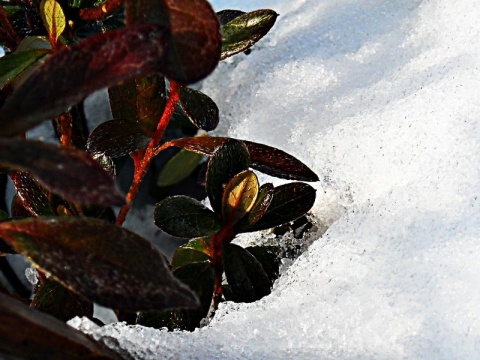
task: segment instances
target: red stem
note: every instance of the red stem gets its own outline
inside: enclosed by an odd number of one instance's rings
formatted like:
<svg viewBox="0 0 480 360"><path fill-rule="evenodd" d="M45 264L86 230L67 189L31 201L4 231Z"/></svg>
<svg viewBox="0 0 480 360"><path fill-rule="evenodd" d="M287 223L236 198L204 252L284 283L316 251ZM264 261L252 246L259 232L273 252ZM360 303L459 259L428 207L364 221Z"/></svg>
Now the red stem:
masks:
<svg viewBox="0 0 480 360"><path fill-rule="evenodd" d="M14 51L16 47L21 41L22 40L18 34L16 32L12 26L8 18L8 15L6 11L3 7L4 6L0 6L0 23L2 24L3 28L4 31L2 31L8 38L8 44L5 44L11 49L9 50Z"/></svg>
<svg viewBox="0 0 480 360"><path fill-rule="evenodd" d="M124 1L122 0L108 0L98 7L97 8L81 9L79 15L82 20L87 21L99 21L105 18L112 13L117 10L123 5Z"/></svg>
<svg viewBox="0 0 480 360"><path fill-rule="evenodd" d="M134 173L134 177L128 193L126 197L126 204L121 209L117 218L116 225L122 225L126 218L127 214L138 191L141 183L153 159L158 153L158 149L156 149L163 137L164 133L173 114L176 105L179 100L179 93L180 85L170 80L170 95L161 118L159 122L155 133L147 147L144 151L137 152L131 155L134 161L135 170Z"/></svg>

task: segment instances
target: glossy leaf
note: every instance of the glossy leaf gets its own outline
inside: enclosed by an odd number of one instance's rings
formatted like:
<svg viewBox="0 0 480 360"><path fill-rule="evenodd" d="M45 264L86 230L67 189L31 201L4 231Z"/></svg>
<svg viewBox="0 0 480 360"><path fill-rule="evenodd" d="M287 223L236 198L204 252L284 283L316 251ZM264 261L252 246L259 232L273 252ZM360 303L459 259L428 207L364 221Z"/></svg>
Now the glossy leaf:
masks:
<svg viewBox="0 0 480 360"><path fill-rule="evenodd" d="M0 343L0 353L8 359L64 359L68 353L68 359L76 360L101 359L120 359L117 355L99 343L89 339L86 335L49 315L40 312L7 295L0 292L0 332L1 336Z"/></svg>
<svg viewBox="0 0 480 360"><path fill-rule="evenodd" d="M244 11L227 9L217 12L217 16L219 19L221 26L225 25L229 22L245 13Z"/></svg>
<svg viewBox="0 0 480 360"><path fill-rule="evenodd" d="M264 36L267 34L274 24L278 15L273 10L263 9L244 14L235 18L223 26L222 27L222 51L221 60L245 50L249 48Z"/></svg>
<svg viewBox="0 0 480 360"><path fill-rule="evenodd" d="M231 225L235 224L251 211L254 205L259 192L259 184L256 176L251 170L246 170L237 174L229 181L224 190L222 201L222 218L224 222Z"/></svg>
<svg viewBox="0 0 480 360"><path fill-rule="evenodd" d="M171 157L161 169L156 182L157 186L161 187L165 187L175 185L189 176L190 176L200 163L203 158L203 155L194 153L181 149L178 153Z"/></svg>
<svg viewBox="0 0 480 360"><path fill-rule="evenodd" d="M10 136L23 132L37 125L44 120L58 115L94 91L130 79L158 71L161 62L165 57L165 30L155 25L137 25L91 37L51 56L30 76L22 82L6 100L0 111L0 136Z"/></svg>
<svg viewBox="0 0 480 360"><path fill-rule="evenodd" d="M181 105L185 113L193 124L197 127L203 130L208 131L214 130L217 126L219 122L219 109L215 103L211 98L199 91L184 87L186 88L181 88L179 92Z"/></svg>
<svg viewBox="0 0 480 360"><path fill-rule="evenodd" d="M166 102L165 83L163 76L155 74L155 75L137 78L112 87L108 90L112 114L114 119L126 119L138 122L140 128L147 134L152 135L155 131L158 123L163 113Z"/></svg>
<svg viewBox="0 0 480 360"><path fill-rule="evenodd" d="M207 173L207 180L206 189L212 207L216 212L220 212L222 208L222 200L224 188L231 178L243 171L248 169L250 159L248 151L244 143L236 140L231 140L226 142L213 152L208 164Z"/></svg>
<svg viewBox="0 0 480 360"><path fill-rule="evenodd" d="M173 236L185 238L192 238L210 235L219 231L221 227L221 225L215 214L198 201L189 197L180 195L167 198L156 204L154 213L155 223L161 230Z"/></svg>
<svg viewBox="0 0 480 360"><path fill-rule="evenodd" d="M27 68L38 61L40 59L46 56L50 51L45 49L41 49L39 50L20 51L1 57L0 58L0 67L2 70L0 74L0 91L6 85L16 78L17 76Z"/></svg>
<svg viewBox="0 0 480 360"><path fill-rule="evenodd" d="M165 259L151 243L139 236L127 230L100 220L89 218L65 217L40 217L0 223L0 236L8 242L17 251L28 257L34 264L48 273L57 281L92 301L111 308L130 311L162 309L180 307L194 307L198 305L196 297L184 286L174 279L169 270Z"/></svg>
<svg viewBox="0 0 480 360"><path fill-rule="evenodd" d="M50 201L48 192L34 179L25 172L13 172L10 176L17 191L18 201L20 201L25 209L32 215L36 216L49 215L56 215L52 202Z"/></svg>
<svg viewBox="0 0 480 360"><path fill-rule="evenodd" d="M84 152L71 148L61 147L39 141L1 138L0 143L0 165L19 171L25 171L37 179L42 186L70 201L87 204L110 205L122 205L124 201L123 197L116 188L113 178L94 160Z"/></svg>
<svg viewBox="0 0 480 360"><path fill-rule="evenodd" d="M313 171L300 161L291 155L279 149L258 143L242 140L247 147L250 154L251 167L267 174L281 178L294 180L307 181L319 181L318 177ZM195 137L193 138L184 138L173 141L174 145L181 147L187 150L211 156L217 147L230 140L230 138L222 137Z"/></svg>
<svg viewBox="0 0 480 360"><path fill-rule="evenodd" d="M182 309L170 311L156 312L149 312L141 313L137 319L137 324L150 327L159 328L168 327L169 330L186 330L191 331L200 326L200 321L207 316L211 304L214 285L214 272L212 266L207 262L195 262L178 268L174 271L174 275L180 280L191 288L196 294L200 300L201 305L199 309L195 310L186 310Z"/></svg>
<svg viewBox="0 0 480 360"><path fill-rule="evenodd" d="M266 212L273 198L274 186L270 183L266 183L259 188L258 195L255 203L252 208L245 217L241 220L237 226L237 231L242 232L247 229L253 226L257 222L261 219Z"/></svg>
<svg viewBox="0 0 480 360"><path fill-rule="evenodd" d="M254 256L246 250L239 246L234 244L226 244L223 248L223 252L222 259L226 277L232 293L232 300L236 302L251 302L256 301L269 294L270 294L270 281L262 266Z"/></svg>
<svg viewBox="0 0 480 360"><path fill-rule="evenodd" d="M175 253L172 259L171 265L173 270L182 267L186 266L191 263L206 262L210 260L210 248L208 243L205 238L199 238L191 241L179 247Z"/></svg>
<svg viewBox="0 0 480 360"><path fill-rule="evenodd" d="M138 122L121 119L116 120L112 120L99 124L91 133L87 141L87 149L92 153L101 153L113 158L124 156L134 151L145 148L150 141L150 137L145 134Z"/></svg>
<svg viewBox="0 0 480 360"><path fill-rule="evenodd" d="M292 221L300 217L310 210L315 201L316 195L316 190L308 184L296 182L297 183L289 183L275 188L273 194L273 198L267 210L261 219L252 226L244 231L254 231L267 229L281 225Z"/></svg>
<svg viewBox="0 0 480 360"><path fill-rule="evenodd" d="M84 316L92 318L93 314L93 303L87 300L81 296L71 291L59 283L51 279L47 279L45 283L41 284L37 290L30 306L38 310L51 315L65 322L77 316L81 317Z"/></svg>
<svg viewBox="0 0 480 360"><path fill-rule="evenodd" d="M57 40L64 30L66 25L66 19L63 11L59 3L54 0L42 0L40 4L40 14L49 35L50 39Z"/></svg>

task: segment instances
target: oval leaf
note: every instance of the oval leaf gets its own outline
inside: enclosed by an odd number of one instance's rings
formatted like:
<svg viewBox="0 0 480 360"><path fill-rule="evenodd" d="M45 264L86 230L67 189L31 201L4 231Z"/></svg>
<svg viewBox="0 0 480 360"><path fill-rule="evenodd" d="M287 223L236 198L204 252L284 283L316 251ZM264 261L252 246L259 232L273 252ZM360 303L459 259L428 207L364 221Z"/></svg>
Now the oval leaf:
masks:
<svg viewBox="0 0 480 360"><path fill-rule="evenodd" d="M51 56L7 98L4 105L0 110L0 136L10 136L23 132L37 125L46 119L59 115L91 93L95 91L138 76L150 74L158 70L162 59L165 55L165 30L155 25L138 25L98 35L62 50Z"/></svg>
<svg viewBox="0 0 480 360"><path fill-rule="evenodd" d="M264 36L267 34L274 24L278 15L272 10L264 9L247 13L234 18L233 20L222 26L222 49L221 60L245 50L249 48Z"/></svg>
<svg viewBox="0 0 480 360"><path fill-rule="evenodd" d="M210 235L219 231L221 227L221 225L215 214L198 201L189 197L180 195L167 198L156 204L154 213L155 223L161 230L173 236L185 238L192 238Z"/></svg>
<svg viewBox="0 0 480 360"><path fill-rule="evenodd" d="M254 256L246 250L239 246L234 244L225 244L223 250L222 259L226 277L231 290L232 300L236 302L251 302L256 301L269 294L270 294L270 281L262 266Z"/></svg>
<svg viewBox="0 0 480 360"><path fill-rule="evenodd" d="M220 212L222 207L222 200L224 188L231 178L243 171L248 169L250 158L248 151L244 143L236 140L230 140L221 145L212 155L209 161L207 170L206 185L207 194L209 198L211 205L215 212Z"/></svg>
<svg viewBox="0 0 480 360"><path fill-rule="evenodd" d="M77 316L82 317L84 316L92 318L93 314L93 303L87 300L81 296L71 291L59 283L50 278L45 283L41 284L37 290L30 306L38 310L51 315L65 322Z"/></svg>
<svg viewBox="0 0 480 360"><path fill-rule="evenodd" d="M180 94L180 103L185 113L193 124L197 127L203 130L208 131L214 130L217 126L219 122L219 110L216 104L211 98L199 91L198 91L185 87L180 89L179 96Z"/></svg>
<svg viewBox="0 0 480 360"><path fill-rule="evenodd" d="M134 151L145 148L150 141L150 137L148 137L137 122L121 119L105 121L94 129L89 136L87 143L87 149L92 153L101 153L113 158L124 156Z"/></svg>
<svg viewBox="0 0 480 360"><path fill-rule="evenodd" d="M237 231L242 232L251 227L257 222L261 219L266 212L273 198L274 188L271 183L266 183L260 187L257 198L254 205L245 217L241 220L237 226Z"/></svg>
<svg viewBox="0 0 480 360"><path fill-rule="evenodd" d="M36 178L39 182L49 190L60 195L67 200L87 204L110 205L121 205L125 202L123 197L116 188L113 178L94 160L84 152L71 148L61 147L39 141L1 138L0 143L0 165L6 167L21 171L26 171Z"/></svg>
<svg viewBox="0 0 480 360"><path fill-rule="evenodd" d="M307 181L319 181L318 177L313 171L300 161L291 155L279 149L262 144L248 141L240 140L245 143L250 154L251 167L267 174L281 178L294 180ZM192 138L183 138L172 141L172 145L184 148L189 151L200 153L211 157L215 149L231 139L226 137L194 137Z"/></svg>
<svg viewBox="0 0 480 360"><path fill-rule="evenodd" d="M1 71L0 78L0 91L6 85L16 78L16 77L26 69L37 62L42 58L46 56L50 51L45 49L40 49L38 50L20 51L4 56L0 58L0 67Z"/></svg>
<svg viewBox="0 0 480 360"><path fill-rule="evenodd" d="M222 216L224 222L232 225L236 223L249 213L253 207L257 198L259 191L259 184L256 176L251 170L246 170L234 176L225 187L222 200Z"/></svg>
<svg viewBox="0 0 480 360"><path fill-rule="evenodd" d="M210 246L206 238L199 238L191 241L179 247L175 253L172 259L171 265L173 270L177 269L177 268L186 266L189 264L199 262L206 262L210 260Z"/></svg>
<svg viewBox="0 0 480 360"><path fill-rule="evenodd" d="M244 11L227 9L217 12L217 16L219 19L221 26L225 25L234 19L246 13Z"/></svg>
<svg viewBox="0 0 480 360"><path fill-rule="evenodd" d="M54 0L42 0L40 4L40 14L49 35L50 39L56 42L59 37L64 30L65 29L66 21L64 13L59 3Z"/></svg>
<svg viewBox="0 0 480 360"><path fill-rule="evenodd" d="M0 223L0 236L4 239L17 251L30 258L34 264L53 276L52 277L63 285L99 304L116 309L134 311L197 306L198 302L193 293L174 278L168 268L165 258L145 239L127 230L100 220L89 218L63 217L40 217Z"/></svg>
<svg viewBox="0 0 480 360"><path fill-rule="evenodd" d="M157 186L161 187L165 187L174 185L178 183L186 178L192 174L201 161L204 156L199 154L194 153L181 149L179 152L169 159L165 165L161 169L156 182Z"/></svg>
<svg viewBox="0 0 480 360"><path fill-rule="evenodd" d="M289 183L275 188L273 194L273 198L267 210L261 219L244 231L257 231L272 228L292 221L302 216L311 209L315 201L316 195L316 190L308 184L302 183Z"/></svg>
<svg viewBox="0 0 480 360"><path fill-rule="evenodd" d="M21 302L0 292L0 332L1 336L0 345L0 353L8 358L23 359L64 359L68 353L68 358L74 360L99 359L120 359L115 353L59 320L47 314L42 313L29 307Z"/></svg>

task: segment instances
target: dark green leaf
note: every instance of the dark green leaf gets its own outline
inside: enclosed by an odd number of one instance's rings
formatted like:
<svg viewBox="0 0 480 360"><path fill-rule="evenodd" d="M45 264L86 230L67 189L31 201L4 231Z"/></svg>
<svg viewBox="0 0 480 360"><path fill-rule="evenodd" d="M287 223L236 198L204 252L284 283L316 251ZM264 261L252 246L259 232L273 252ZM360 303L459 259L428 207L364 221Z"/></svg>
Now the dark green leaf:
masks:
<svg viewBox="0 0 480 360"><path fill-rule="evenodd" d="M199 238L191 241L179 247L175 253L172 259L171 265L173 270L175 270L178 268L186 266L191 263L206 262L210 260L210 246L206 238Z"/></svg>
<svg viewBox="0 0 480 360"><path fill-rule="evenodd" d="M210 131L215 129L219 122L219 111L217 106L211 98L201 92L186 87L181 89L179 93L181 105L186 114L192 123L199 128L206 131Z"/></svg>
<svg viewBox="0 0 480 360"><path fill-rule="evenodd" d="M15 250L30 258L33 263L51 275L56 280L68 288L99 304L116 309L132 311L143 310L155 310L179 307L194 307L198 305L197 297L173 277L168 269L166 260L150 242L127 230L100 220L89 218L65 217L40 217L0 223L0 236L13 246Z"/></svg>
<svg viewBox="0 0 480 360"><path fill-rule="evenodd" d="M89 136L87 143L87 149L92 153L102 153L113 158L124 156L134 151L145 148L150 141L150 137L145 134L138 122L120 119L105 122L96 127Z"/></svg>
<svg viewBox="0 0 480 360"><path fill-rule="evenodd" d="M235 224L250 212L254 205L258 195L259 189L259 184L256 176L251 170L244 170L236 175L229 181L225 187L222 200L222 216L223 222L231 225Z"/></svg>
<svg viewBox="0 0 480 360"><path fill-rule="evenodd" d="M1 221L5 220L9 218L9 215L4 211L0 209L0 221Z"/></svg>
<svg viewBox="0 0 480 360"><path fill-rule="evenodd" d="M40 312L27 306L19 301L0 292L0 332L1 336L0 343L0 354L8 359L70 359L74 360L103 359L120 359L117 355L99 343L91 340L85 335L51 316Z"/></svg>
<svg viewBox="0 0 480 360"><path fill-rule="evenodd" d="M13 172L10 176L17 191L18 201L20 201L25 209L28 210L31 215L37 216L56 215L52 202L50 201L48 192L35 180L25 172Z"/></svg>
<svg viewBox="0 0 480 360"><path fill-rule="evenodd" d="M274 24L278 15L273 10L265 9L253 11L234 18L233 20L222 26L222 50L221 59L224 59L249 48L264 36L267 34Z"/></svg>
<svg viewBox="0 0 480 360"><path fill-rule="evenodd" d="M92 318L93 314L93 303L87 300L81 296L69 290L59 283L49 278L45 283L41 284L34 297L30 306L38 310L49 314L65 322L77 316L81 317L84 316Z"/></svg>
<svg viewBox="0 0 480 360"><path fill-rule="evenodd" d="M0 135L9 136L21 133L33 127L46 119L59 115L91 93L95 91L138 76L147 75L159 70L161 60L165 58L166 30L154 25L137 25L115 31L109 32L92 37L50 56L36 71L17 87L0 110Z"/></svg>
<svg viewBox="0 0 480 360"><path fill-rule="evenodd" d="M223 248L223 263L225 274L233 296L232 300L236 302L251 302L256 301L269 294L270 294L270 281L262 266L254 256L246 250L239 246L234 244L226 244Z"/></svg>
<svg viewBox="0 0 480 360"><path fill-rule="evenodd" d="M178 183L186 178L192 174L201 161L204 156L199 154L194 153L181 149L180 151L168 160L166 164L162 167L156 181L157 186L161 187L165 187L174 185Z"/></svg>
<svg viewBox="0 0 480 360"><path fill-rule="evenodd" d="M251 167L267 174L281 178L304 181L319 181L318 177L313 171L300 161L291 155L279 149L265 145L253 142L243 140L250 154ZM173 141L174 145L181 147L187 150L211 156L217 147L230 140L230 138L222 137L196 137L192 138L186 138L178 139Z"/></svg>
<svg viewBox="0 0 480 360"><path fill-rule="evenodd" d="M34 177L47 189L58 194L67 200L87 204L110 205L122 205L124 201L123 197L116 188L113 178L94 160L84 152L73 148L61 147L39 141L2 138L0 142L0 165L20 171L26 171Z"/></svg>
<svg viewBox="0 0 480 360"><path fill-rule="evenodd" d="M184 84L192 83L200 80L207 76L216 66L220 58L221 46L219 23L216 15L209 3L205 0L126 0L127 24L150 23L165 26L170 30L167 59L162 71L168 78Z"/></svg>
<svg viewBox="0 0 480 360"><path fill-rule="evenodd" d="M219 19L221 26L225 25L229 22L245 13L244 11L227 9L228 10L224 10L217 12L217 16Z"/></svg>
<svg viewBox="0 0 480 360"><path fill-rule="evenodd" d="M138 122L140 128L146 133L150 135L154 134L158 123L163 113L166 101L165 86L165 79L161 76L156 74L151 76L137 78L112 87L108 89L112 114L115 119L126 119Z"/></svg>
<svg viewBox="0 0 480 360"><path fill-rule="evenodd" d="M300 217L310 210L315 201L316 195L316 190L308 184L296 182L297 183L289 183L275 188L273 194L273 198L266 212L260 220L244 231L254 231L267 229L281 225L292 221Z"/></svg>
<svg viewBox="0 0 480 360"><path fill-rule="evenodd" d="M255 223L261 219L267 210L273 198L274 186L270 183L266 183L260 187L258 195L255 203L253 207L247 215L241 220L237 226L237 231L242 232L253 226Z"/></svg>
<svg viewBox="0 0 480 360"><path fill-rule="evenodd" d="M236 140L230 140L217 148L212 154L208 164L207 173L207 180L206 189L211 205L215 212L220 212L222 207L222 199L224 188L231 178L242 171L247 170L249 165L250 159L248 151L244 143Z"/></svg>
<svg viewBox="0 0 480 360"><path fill-rule="evenodd" d="M198 201L189 197L180 195L167 198L156 204L154 213L155 223L162 231L174 236L186 238L192 238L210 235L219 231L221 227L221 225L215 214Z"/></svg>
<svg viewBox="0 0 480 360"><path fill-rule="evenodd" d="M200 300L201 305L199 309L195 310L182 310L184 309L170 311L141 313L137 319L137 324L157 328L168 327L170 331L175 329L192 331L200 325L200 321L207 316L211 304L214 286L214 272L210 262L196 262L176 269L173 274L180 280L191 288L196 294Z"/></svg>
<svg viewBox="0 0 480 360"><path fill-rule="evenodd" d="M17 76L27 68L49 53L49 50L43 49L38 50L21 51L4 56L0 58L0 67L1 71L0 76L0 91L7 84L13 80Z"/></svg>
<svg viewBox="0 0 480 360"><path fill-rule="evenodd" d="M252 246L244 249L250 253L260 262L272 285L279 275L279 268L281 263L281 259L283 250L280 246Z"/></svg>

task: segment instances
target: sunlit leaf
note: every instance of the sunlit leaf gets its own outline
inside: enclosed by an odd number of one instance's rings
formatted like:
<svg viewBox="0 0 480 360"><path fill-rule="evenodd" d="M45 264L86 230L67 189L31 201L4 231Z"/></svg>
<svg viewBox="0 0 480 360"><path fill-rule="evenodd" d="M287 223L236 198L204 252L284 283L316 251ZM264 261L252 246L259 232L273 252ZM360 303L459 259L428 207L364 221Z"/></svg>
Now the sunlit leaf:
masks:
<svg viewBox="0 0 480 360"><path fill-rule="evenodd" d="M254 205L259 192L259 184L256 176L251 170L246 170L237 174L229 181L224 190L222 201L222 217L224 222L230 224L235 224L251 211Z"/></svg>
<svg viewBox="0 0 480 360"><path fill-rule="evenodd" d="M91 133L87 141L87 149L92 153L102 153L113 158L124 156L134 151L145 148L150 141L150 137L147 136L140 126L138 122L120 119L116 120L112 120L99 124Z"/></svg>
<svg viewBox="0 0 480 360"><path fill-rule="evenodd" d="M234 244L226 244L223 248L223 264L226 277L232 293L232 300L236 302L251 302L256 301L269 294L270 294L270 281L262 266L254 256L246 250L239 246Z"/></svg>
<svg viewBox="0 0 480 360"><path fill-rule="evenodd" d="M30 212L31 215L39 216L46 215L56 215L53 205L49 198L49 194L41 185L25 172L13 172L10 176L17 191L18 200L22 203L23 207Z"/></svg>
<svg viewBox="0 0 480 360"><path fill-rule="evenodd" d="M205 238L199 238L191 241L179 247L175 253L172 259L171 265L173 270L174 270L180 267L183 267L189 264L199 262L205 262L210 260L210 246Z"/></svg>
<svg viewBox="0 0 480 360"><path fill-rule="evenodd" d="M219 111L217 106L211 98L201 92L186 87L180 89L179 96L180 94L180 102L185 113L193 124L199 128L206 131L210 131L215 129L219 122Z"/></svg>
<svg viewBox="0 0 480 360"><path fill-rule="evenodd" d="M207 180L206 189L212 207L216 212L220 212L222 208L222 200L224 188L233 176L243 171L248 169L250 159L248 151L244 143L236 140L231 140L226 142L213 152L208 164L207 173Z"/></svg>
<svg viewBox="0 0 480 360"><path fill-rule="evenodd" d="M40 312L27 306L19 301L0 292L0 335L0 353L8 359L66 359L78 360L95 359L120 359L117 355L100 344L90 339L84 334L49 315Z"/></svg>
<svg viewBox="0 0 480 360"><path fill-rule="evenodd" d="M65 322L77 316L81 317L84 316L92 318L93 314L93 303L87 300L81 296L71 291L59 283L49 278L45 283L41 284L37 290L30 306L38 310L49 314Z"/></svg>
<svg viewBox="0 0 480 360"><path fill-rule="evenodd" d="M155 223L164 232L177 237L192 238L210 235L219 231L221 226L220 222L214 213L197 200L186 196L179 195L167 198L156 204L154 213Z"/></svg>
<svg viewBox="0 0 480 360"><path fill-rule="evenodd" d="M20 51L1 57L0 58L0 90L14 79L22 72L27 68L38 61L40 59L46 56L50 51L45 49L41 49L39 50Z"/></svg>
<svg viewBox="0 0 480 360"><path fill-rule="evenodd" d="M73 148L61 147L43 142L31 140L0 138L0 165L9 168L19 171L26 171L34 177L47 189L58 194L67 200L87 204L110 205L120 205L124 204L124 199L115 186L114 179L94 160L84 152Z"/></svg>
<svg viewBox="0 0 480 360"><path fill-rule="evenodd" d="M171 157L161 169L156 182L157 186L161 187L165 187L174 185L178 183L186 178L192 174L201 161L204 155L189 152L183 149L178 152L178 153Z"/></svg>
<svg viewBox="0 0 480 360"><path fill-rule="evenodd" d="M249 48L264 36L267 34L274 24L278 15L272 10L264 9L247 13L236 17L222 27L222 52L221 59L224 59Z"/></svg>
<svg viewBox="0 0 480 360"><path fill-rule="evenodd" d="M140 128L146 133L152 135L155 131L160 118L162 116L166 101L165 86L165 81L163 76L155 74L150 76L137 78L112 87L108 90L111 108L114 119L126 119L138 122Z"/></svg>
<svg viewBox="0 0 480 360"><path fill-rule="evenodd" d="M252 208L245 217L241 220L237 226L237 231L242 232L247 229L253 226L257 222L261 219L267 210L273 198L274 188L271 183L266 183L259 188L258 195L255 203Z"/></svg>
<svg viewBox="0 0 480 360"><path fill-rule="evenodd" d="M51 274L53 278L68 288L99 304L112 308L131 311L144 310L155 310L179 307L196 307L198 302L195 296L172 276L165 259L151 243L139 236L127 230L101 220L90 218L66 217L39 217L22 220L5 222L0 223L0 236L13 246L15 250L26 256L38 267Z"/></svg>
<svg viewBox="0 0 480 360"><path fill-rule="evenodd" d="M266 145L248 141L242 140L247 147L250 154L251 167L267 174L281 178L304 181L319 181L318 177L313 171L300 161L291 155L279 149ZM194 137L188 138L176 139L173 143L177 146L184 148L189 151L195 152L210 156L212 155L216 148L230 140L230 138L222 137Z"/></svg>
<svg viewBox="0 0 480 360"><path fill-rule="evenodd" d="M310 210L315 201L316 195L316 190L308 184L296 182L297 183L290 183L276 187L273 193L273 198L267 210L260 220L244 231L254 231L267 229L281 225L292 221L300 217Z"/></svg>
<svg viewBox="0 0 480 360"><path fill-rule="evenodd" d="M42 0L40 4L40 14L49 35L50 39L57 40L64 30L66 25L66 21L64 13L59 3L54 0Z"/></svg>
<svg viewBox="0 0 480 360"><path fill-rule="evenodd" d="M155 25L137 25L91 37L66 49L61 50L48 58L34 73L22 82L6 100L0 111L0 135L5 136L15 135L31 128L49 118L59 115L94 91L113 85L122 81L149 74L159 70L162 60L166 56L165 49L165 30Z"/></svg>

